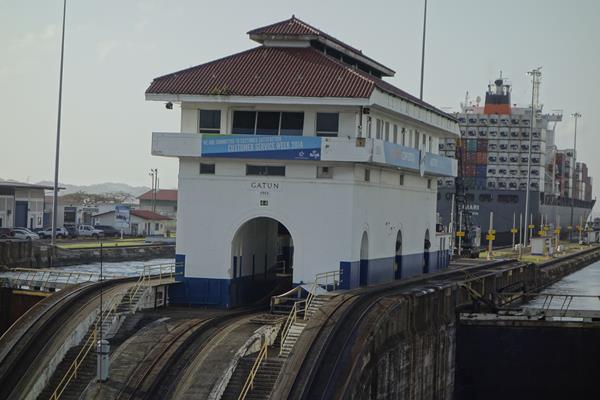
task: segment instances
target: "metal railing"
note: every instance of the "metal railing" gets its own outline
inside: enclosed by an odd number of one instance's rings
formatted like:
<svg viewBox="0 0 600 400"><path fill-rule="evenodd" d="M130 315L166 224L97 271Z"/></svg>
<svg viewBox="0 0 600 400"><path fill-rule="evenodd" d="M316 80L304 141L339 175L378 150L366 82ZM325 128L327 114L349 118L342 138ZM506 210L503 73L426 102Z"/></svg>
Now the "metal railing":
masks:
<svg viewBox="0 0 600 400"><path fill-rule="evenodd" d="M283 346L289 334L290 330L293 325L298 319L299 314L306 315L307 307L307 300L301 300L294 303L290 312L282 328L281 337L280 355L284 354L283 353Z"/></svg>
<svg viewBox="0 0 600 400"><path fill-rule="evenodd" d="M130 309L133 304L135 296L144 288L152 285L166 283L167 277L171 282L175 277L175 264L161 264L159 265L145 266L138 280L121 296L113 297L105 311L97 317L92 329L92 333L83 345L80 351L59 383L50 398L50 400L58 400L68 386L72 379L76 378L79 368L87 356L94 347L98 338L98 331L109 318L114 318L117 313L118 306L123 302L123 298L128 295L128 302Z"/></svg>
<svg viewBox="0 0 600 400"><path fill-rule="evenodd" d="M309 292L306 301L306 310L308 310L317 294L316 293L319 287L323 287L327 292L331 286L334 291L339 287L340 279L340 274L339 270L335 270L316 274L315 276L315 280L313 283L311 291ZM307 314L305 311L304 317L306 320Z"/></svg>
<svg viewBox="0 0 600 400"><path fill-rule="evenodd" d="M268 342L265 340L259 352L246 381L238 397L238 400L243 400L247 396L248 392L254 388L254 380L263 361L267 358L268 354Z"/></svg>
<svg viewBox="0 0 600 400"><path fill-rule="evenodd" d="M10 269L10 273L17 275L4 277L13 285L20 287L25 286L29 287L52 288L56 288L85 282L96 281L100 279L100 274L93 272L71 271L62 271L43 269L20 268ZM106 279L120 278L123 276L111 275L105 275Z"/></svg>
<svg viewBox="0 0 600 400"><path fill-rule="evenodd" d="M94 347L98 338L98 329L109 317L111 318L116 314L116 310L122 299L121 297L113 297L107 309L98 316L93 326L91 334L86 341L63 377L50 397L50 400L58 400L64 391L65 391L72 379L76 378L79 368L87 356Z"/></svg>
<svg viewBox="0 0 600 400"><path fill-rule="evenodd" d="M172 282L175 278L175 264L160 264L156 265L146 266L140 276L135 285L132 293L130 293L129 300L129 305L132 305L135 297L141 290L149 285L167 283L166 281Z"/></svg>

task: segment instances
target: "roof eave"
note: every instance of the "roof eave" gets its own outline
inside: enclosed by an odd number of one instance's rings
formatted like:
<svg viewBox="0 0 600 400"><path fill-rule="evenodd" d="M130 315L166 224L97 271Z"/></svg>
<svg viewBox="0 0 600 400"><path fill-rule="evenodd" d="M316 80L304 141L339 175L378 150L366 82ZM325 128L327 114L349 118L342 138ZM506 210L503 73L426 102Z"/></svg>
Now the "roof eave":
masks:
<svg viewBox="0 0 600 400"><path fill-rule="evenodd" d="M185 102L208 103L227 103L250 104L284 104L295 105L304 104L354 106L365 106L369 105L369 97L310 97L288 96L231 96L209 95L180 94L170 93L148 93L144 94L147 101L167 101L180 103Z"/></svg>
<svg viewBox="0 0 600 400"><path fill-rule="evenodd" d="M352 50L347 47L341 45L335 41L334 41L322 36L318 36L316 40L324 45L342 53L349 57L353 58L362 63L370 67L379 72L383 76L392 77L395 75L395 71L372 59L359 52Z"/></svg>

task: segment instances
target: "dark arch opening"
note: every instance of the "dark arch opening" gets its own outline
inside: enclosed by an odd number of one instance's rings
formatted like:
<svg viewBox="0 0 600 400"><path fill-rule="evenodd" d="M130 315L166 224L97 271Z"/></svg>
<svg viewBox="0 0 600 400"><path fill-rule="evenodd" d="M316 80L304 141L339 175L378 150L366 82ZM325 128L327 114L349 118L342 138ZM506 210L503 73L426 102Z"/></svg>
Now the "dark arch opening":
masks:
<svg viewBox="0 0 600 400"><path fill-rule="evenodd" d="M231 281L230 292L231 306L241 305L256 302L267 302L271 296L284 292L291 289L293 273L294 249L293 240L288 228L275 219L267 217L257 217L246 222L239 227L232 240L231 255Z"/></svg>
<svg viewBox="0 0 600 400"><path fill-rule="evenodd" d="M398 230L395 246L394 269L394 275L395 279L401 279L402 275L402 234L401 230Z"/></svg>
<svg viewBox="0 0 600 400"><path fill-rule="evenodd" d="M364 231L361 240L360 256L359 275L359 286L366 286L368 283L368 269L369 265L368 256L368 249L369 245L368 240L368 235L366 231Z"/></svg>
<svg viewBox="0 0 600 400"><path fill-rule="evenodd" d="M427 229L425 234L424 243L423 264L423 273L429 273L430 271L430 261L429 252L431 245L430 238L429 229Z"/></svg>

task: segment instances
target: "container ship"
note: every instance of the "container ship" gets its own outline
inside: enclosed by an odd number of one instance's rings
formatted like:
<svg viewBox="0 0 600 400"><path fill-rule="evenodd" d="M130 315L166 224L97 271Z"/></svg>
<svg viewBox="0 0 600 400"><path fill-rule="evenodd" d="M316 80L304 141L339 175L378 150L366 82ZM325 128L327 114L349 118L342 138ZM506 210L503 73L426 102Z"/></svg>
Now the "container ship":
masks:
<svg viewBox="0 0 600 400"><path fill-rule="evenodd" d="M584 162L576 162L575 149L557 149L555 127L564 118L561 111L545 113L539 101L539 77L535 75L533 85L533 100L531 106L519 107L511 104L511 85L501 77L489 85L485 98L485 104L481 107L479 96L474 104L469 102L468 95L461 107L461 111L455 114L460 126L460 139L440 141L440 154L459 159L459 183L453 179L438 179L438 210L440 223L447 224L451 223L453 205L457 188L462 192L458 197L465 200L459 206L469 212L473 224L486 233L490 228L490 212L493 212L493 228L496 232L494 245L512 245L513 228L517 229L516 243L520 243L522 231L531 224L535 225L534 237L542 225L554 229L561 228L561 236L566 236L588 218L596 200L592 199L592 179ZM528 173L530 167L529 186L530 191L529 224L524 221Z"/></svg>

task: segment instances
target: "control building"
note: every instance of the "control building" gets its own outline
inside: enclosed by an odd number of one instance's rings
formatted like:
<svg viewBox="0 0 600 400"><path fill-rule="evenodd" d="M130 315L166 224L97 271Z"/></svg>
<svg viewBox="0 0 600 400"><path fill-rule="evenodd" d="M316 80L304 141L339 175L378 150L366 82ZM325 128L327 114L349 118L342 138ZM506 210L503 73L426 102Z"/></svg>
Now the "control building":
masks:
<svg viewBox="0 0 600 400"><path fill-rule="evenodd" d="M288 20L250 31L248 36L260 46L207 63L156 78L146 92L146 100L166 102L167 109L177 105L181 112L181 127L178 133L153 132L151 154L179 158L177 254L183 274L171 290L171 302L229 307L253 301L271 294L279 279L289 279L289 285L313 282L316 274L339 269L343 288L352 288L435 271L448 265L449 234L436 230L437 178L457 176L456 160L438 155L439 140L459 137L458 123L453 117L382 80L395 72L354 48L293 17Z"/></svg>

